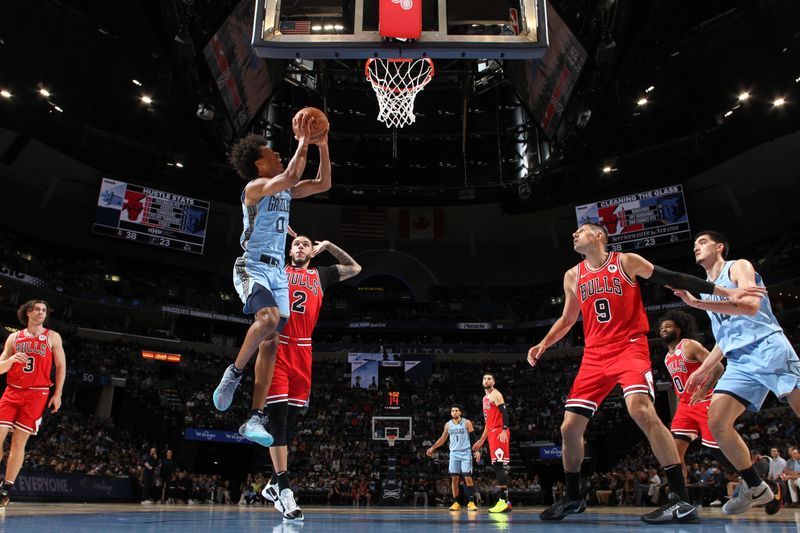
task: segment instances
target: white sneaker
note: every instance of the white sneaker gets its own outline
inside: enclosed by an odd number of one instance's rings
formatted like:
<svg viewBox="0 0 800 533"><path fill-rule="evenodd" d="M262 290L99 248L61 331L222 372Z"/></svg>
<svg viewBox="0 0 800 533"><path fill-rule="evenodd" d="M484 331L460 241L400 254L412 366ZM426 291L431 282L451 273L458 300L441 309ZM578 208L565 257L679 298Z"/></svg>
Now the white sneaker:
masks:
<svg viewBox="0 0 800 533"><path fill-rule="evenodd" d="M739 514L748 510L751 506L763 504L767 503L774 499L774 494L766 482L762 481L759 485L755 487L743 488L739 495L726 502L722 508L723 512L727 514Z"/></svg>
<svg viewBox="0 0 800 533"><path fill-rule="evenodd" d="M723 502L719 499L717 499L710 503L710 507L721 507L723 504Z"/></svg>
<svg viewBox="0 0 800 533"><path fill-rule="evenodd" d="M273 484L269 481L265 486L261 493L264 498L268 501L274 504L279 497L278 490L278 483Z"/></svg>
<svg viewBox="0 0 800 533"><path fill-rule="evenodd" d="M278 505L279 500L283 508L283 514L284 520L303 521L304 517L302 512L296 503L291 489L287 488L280 491L279 498L275 503L276 509Z"/></svg>

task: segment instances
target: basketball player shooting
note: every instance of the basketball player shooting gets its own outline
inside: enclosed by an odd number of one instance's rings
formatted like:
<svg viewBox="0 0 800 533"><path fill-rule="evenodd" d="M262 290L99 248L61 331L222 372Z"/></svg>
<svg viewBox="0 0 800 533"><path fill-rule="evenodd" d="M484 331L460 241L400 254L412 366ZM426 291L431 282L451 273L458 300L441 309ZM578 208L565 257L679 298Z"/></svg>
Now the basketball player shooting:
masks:
<svg viewBox="0 0 800 533"><path fill-rule="evenodd" d="M311 114L295 116L293 126L297 130L299 143L296 151L285 170L278 154L266 146L266 139L256 135L249 135L237 143L231 150L230 162L242 178L248 180L241 197L244 226L240 241L245 253L235 261L233 272L234 285L244 306L243 312L254 314L254 320L247 333L234 363L227 368L213 395L214 406L221 411L228 410L246 365L262 343L277 343L277 332L281 331L289 316L288 284L283 261L291 200L308 196L329 190L331 186L331 166L326 136L317 140L320 156L319 170L315 179L300 180L305 168L314 118ZM271 446L273 439L264 425L263 403L255 403L255 394L251 412L239 432L248 438L265 446ZM255 386L269 388L276 359L264 357L255 366Z"/></svg>
<svg viewBox="0 0 800 533"><path fill-rule="evenodd" d="M691 523L699 521L699 512L690 504L678 452L671 434L657 416L653 403L654 394L652 373L647 337L649 327L636 277L640 277L658 283L702 293L715 294L737 301L752 296L761 297L764 291L758 288L730 289L684 274L673 272L653 264L636 254L607 252L608 235L604 227L593 223L584 223L573 234L574 251L586 257L584 261L567 271L564 277L565 304L562 314L541 342L529 349L528 362L534 367L547 348L562 338L576 323L579 313L583 316L585 346L581 365L567 398L562 426L562 457L566 480L566 496L540 514L541 520L562 520L566 515L585 511L586 505L579 491L581 465L584 457L583 436L589 421L605 398L618 383L621 387L628 412L646 436L656 457L666 472L671 490L669 501L662 507L641 517L645 523Z"/></svg>

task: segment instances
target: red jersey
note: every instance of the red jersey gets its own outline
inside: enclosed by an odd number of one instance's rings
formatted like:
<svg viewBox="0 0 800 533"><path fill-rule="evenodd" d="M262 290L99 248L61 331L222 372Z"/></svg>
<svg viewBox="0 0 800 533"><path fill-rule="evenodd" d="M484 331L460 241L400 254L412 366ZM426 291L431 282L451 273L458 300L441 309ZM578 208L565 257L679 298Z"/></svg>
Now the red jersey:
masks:
<svg viewBox="0 0 800 533"><path fill-rule="evenodd" d="M53 353L49 341L50 330L45 329L38 335L31 335L26 328L17 333L14 343L14 351L24 353L27 357L27 362L23 364L14 364L7 374L7 384L12 387L26 389L49 389L51 385L51 374L53 363Z"/></svg>
<svg viewBox="0 0 800 533"><path fill-rule="evenodd" d="M502 429L503 425L503 417L497 405L496 406L487 394L483 398L483 410L486 427L490 429Z"/></svg>
<svg viewBox="0 0 800 533"><path fill-rule="evenodd" d="M311 343L312 334L317 322L322 304L324 289L331 283L338 281L338 270L334 267L324 267L307 269L299 268L287 265L285 269L288 281L291 316L281 333L282 337L289 337L301 344Z"/></svg>
<svg viewBox="0 0 800 533"><path fill-rule="evenodd" d="M691 361L684 358L683 353L683 348L684 338L676 347L673 353L668 353L665 357L664 362L671 376L677 397L680 403L684 403L688 404L691 400L691 396L685 392L685 386L690 376L700 367L702 363L698 361ZM707 396L703 401L710 400L714 390L710 390Z"/></svg>
<svg viewBox="0 0 800 533"><path fill-rule="evenodd" d="M578 277L576 285L576 291L582 315L586 348L595 348L645 335L649 332L649 324L645 313L639 286L625 274L621 265L620 252L610 252L604 264L598 269L591 269L585 260L578 264Z"/></svg>

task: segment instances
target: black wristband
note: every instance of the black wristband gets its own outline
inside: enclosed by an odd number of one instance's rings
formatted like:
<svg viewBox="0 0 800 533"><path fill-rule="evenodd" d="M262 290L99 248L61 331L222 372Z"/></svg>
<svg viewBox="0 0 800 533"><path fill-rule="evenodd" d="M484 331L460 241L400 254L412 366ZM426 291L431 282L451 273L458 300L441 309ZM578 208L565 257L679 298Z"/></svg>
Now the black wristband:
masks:
<svg viewBox="0 0 800 533"><path fill-rule="evenodd" d="M713 294L715 287L713 283L688 274L680 273L668 270L656 265L650 278L649 281L692 292L707 294Z"/></svg>

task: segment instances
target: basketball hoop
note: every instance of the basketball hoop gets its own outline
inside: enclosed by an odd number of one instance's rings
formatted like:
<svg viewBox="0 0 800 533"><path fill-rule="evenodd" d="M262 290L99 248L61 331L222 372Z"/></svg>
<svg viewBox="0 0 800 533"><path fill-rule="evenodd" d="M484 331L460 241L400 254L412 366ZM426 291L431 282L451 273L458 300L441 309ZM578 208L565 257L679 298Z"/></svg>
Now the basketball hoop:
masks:
<svg viewBox="0 0 800 533"><path fill-rule="evenodd" d="M431 80L434 74L434 63L430 58L414 59L391 59L369 58L365 66L365 74L378 98L379 108L378 120L385 123L387 127L402 127L415 122L416 118L414 114L414 102L417 95Z"/></svg>
<svg viewBox="0 0 800 533"><path fill-rule="evenodd" d="M388 444L390 448L393 448L398 437L398 435L394 434L396 435L386 435L386 437Z"/></svg>

